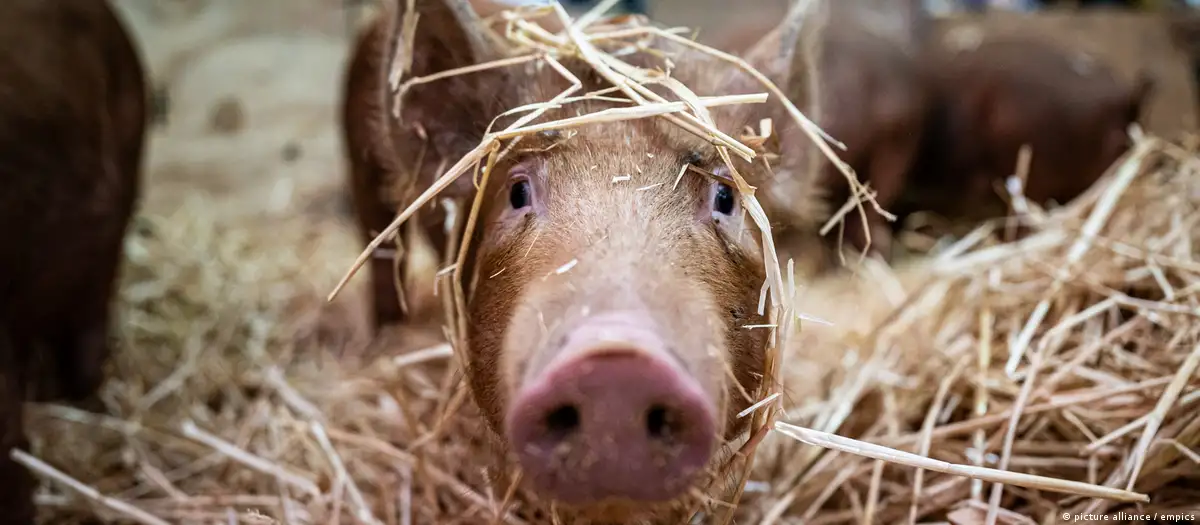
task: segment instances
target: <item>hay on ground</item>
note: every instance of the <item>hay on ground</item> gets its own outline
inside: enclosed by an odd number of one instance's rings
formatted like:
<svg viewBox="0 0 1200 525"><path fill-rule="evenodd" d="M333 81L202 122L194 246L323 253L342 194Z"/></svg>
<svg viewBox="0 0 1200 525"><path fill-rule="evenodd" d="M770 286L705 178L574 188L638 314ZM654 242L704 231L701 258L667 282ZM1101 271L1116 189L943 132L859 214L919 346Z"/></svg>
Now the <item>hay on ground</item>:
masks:
<svg viewBox="0 0 1200 525"><path fill-rule="evenodd" d="M822 340L816 327L786 355L784 377L792 384L815 375L832 388L796 398L782 419L811 429L798 429L781 422L776 429L817 448L775 435L758 463L759 486L745 512L764 523L785 522L790 515L818 523L884 523L949 520L955 523L1029 523L1062 520L1062 514L1171 513L1200 516L1200 406L1200 321L1200 264L1196 260L1196 221L1200 219L1200 159L1192 149L1146 137L1086 194L1062 209L1045 212L1014 198L1029 233L1016 241L1002 242L1010 229L999 223L986 225L913 269L867 272L849 289L816 290L798 307L818 315L842 310L848 324ZM997 470L1052 478L1024 479ZM856 438L864 443L828 436L825 432Z"/></svg>
<svg viewBox="0 0 1200 525"><path fill-rule="evenodd" d="M805 445L775 433L766 439L738 511L739 523L895 523L915 519L976 523L987 518L992 494L1000 494L995 513L1004 524L1049 519L1061 513L1195 512L1200 496L1200 380L1196 374L1199 322L1195 222L1200 218L1200 156L1154 140L1081 201L1049 215L1033 234L1013 243L988 240L898 273L865 272L859 283L820 282L800 290L803 310L835 324L812 325L787 353L782 372L792 391L778 400L787 422L925 456L941 462L1031 474L1148 494L1150 502L1139 505L1015 485L999 486ZM346 313L323 303L322 297L352 258L355 237L349 227L302 218L223 226L199 200L166 217L142 217L129 241L130 262L120 301L122 343L103 392L104 414L49 404L33 408L34 456L82 485L48 482L37 497L50 523L71 523L94 513L137 523L115 500L174 523L285 523L355 523L492 523L503 501L511 499L499 523L550 524L522 515L526 497L489 484L481 471L490 449L471 403L457 384L451 352L437 331L412 330L375 344L387 349L372 359L358 359L352 330L335 330ZM1050 304L1011 376L1004 369L1025 325L1047 298ZM1093 237L1079 235L1103 202L1114 203ZM1081 242L1076 266L1063 264ZM1071 273L1054 286L1060 267Z"/></svg>

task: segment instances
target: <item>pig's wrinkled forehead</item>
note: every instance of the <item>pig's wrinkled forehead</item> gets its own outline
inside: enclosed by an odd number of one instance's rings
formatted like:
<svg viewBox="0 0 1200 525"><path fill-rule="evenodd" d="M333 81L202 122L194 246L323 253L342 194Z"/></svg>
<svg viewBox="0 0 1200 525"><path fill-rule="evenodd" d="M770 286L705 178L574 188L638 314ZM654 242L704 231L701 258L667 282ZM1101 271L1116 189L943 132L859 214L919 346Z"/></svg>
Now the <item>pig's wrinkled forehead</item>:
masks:
<svg viewBox="0 0 1200 525"><path fill-rule="evenodd" d="M673 48L676 52L673 56L678 62L671 65L669 77L685 86L697 96L720 96L763 92L764 88L737 67L703 53ZM629 103L606 100L612 98L627 99L627 94L613 90L612 85L600 77L591 66L572 59L565 59L562 65L581 82L581 88L572 95L577 97L607 89L606 95L589 100L571 102L558 109L547 111L539 121L576 117L615 107L630 107ZM510 72L508 87L513 106L544 103L559 95L572 84L552 68L530 65ZM648 118L609 124L611 128L625 128L622 132L632 136L662 137L670 146L680 150L694 150L710 156L712 151L705 140L685 131L661 118ZM717 128L724 132L735 136L745 125L766 116L768 104L743 104L708 108ZM669 101L681 100L679 96L660 85L648 84L645 86ZM644 58L632 62L651 70L663 71L665 66L656 62L648 64ZM611 134L616 132L593 127L598 133Z"/></svg>
<svg viewBox="0 0 1200 525"><path fill-rule="evenodd" d="M534 167L533 174L554 186L601 186L618 193L633 191L650 195L673 189L696 187L695 182L703 177L690 171L679 177L686 165L704 166L718 159L713 148L701 140L660 119L641 119L631 121L590 124L560 133L534 137L517 149L519 162Z"/></svg>

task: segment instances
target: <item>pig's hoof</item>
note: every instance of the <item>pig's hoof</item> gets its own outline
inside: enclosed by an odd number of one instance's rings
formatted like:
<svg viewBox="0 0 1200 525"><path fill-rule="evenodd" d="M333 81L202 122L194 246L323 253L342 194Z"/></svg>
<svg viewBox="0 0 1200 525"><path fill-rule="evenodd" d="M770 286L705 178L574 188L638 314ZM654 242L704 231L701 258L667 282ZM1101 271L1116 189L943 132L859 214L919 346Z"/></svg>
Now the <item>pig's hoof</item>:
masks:
<svg viewBox="0 0 1200 525"><path fill-rule="evenodd" d="M601 353L592 353L554 366L521 393L511 407L507 423L508 440L519 459L525 476L541 494L567 504L580 505L614 499L660 503L683 496L711 459L716 439L715 412L696 382L684 372L657 358L634 350L616 349Z"/></svg>

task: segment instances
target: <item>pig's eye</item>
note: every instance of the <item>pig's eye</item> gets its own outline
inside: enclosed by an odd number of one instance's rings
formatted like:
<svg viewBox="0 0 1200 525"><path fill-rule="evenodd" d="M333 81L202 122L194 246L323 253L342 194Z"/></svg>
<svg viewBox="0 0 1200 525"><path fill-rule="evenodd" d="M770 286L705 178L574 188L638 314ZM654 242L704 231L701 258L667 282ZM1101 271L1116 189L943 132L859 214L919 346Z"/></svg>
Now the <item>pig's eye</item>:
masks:
<svg viewBox="0 0 1200 525"><path fill-rule="evenodd" d="M732 188L726 184L721 183L718 187L714 197L714 201L713 205L716 212L726 215L731 215L735 206L735 196Z"/></svg>
<svg viewBox="0 0 1200 525"><path fill-rule="evenodd" d="M522 179L514 182L511 187L509 196L511 209L518 210L531 205L530 185L530 181Z"/></svg>

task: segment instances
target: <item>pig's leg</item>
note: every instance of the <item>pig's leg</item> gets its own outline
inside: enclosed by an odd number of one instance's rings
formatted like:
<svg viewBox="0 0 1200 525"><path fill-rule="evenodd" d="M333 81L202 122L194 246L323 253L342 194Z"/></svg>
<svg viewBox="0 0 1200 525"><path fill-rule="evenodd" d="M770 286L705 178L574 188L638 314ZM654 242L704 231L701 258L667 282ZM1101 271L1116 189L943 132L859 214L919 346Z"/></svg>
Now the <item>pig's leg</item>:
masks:
<svg viewBox="0 0 1200 525"><path fill-rule="evenodd" d="M82 274L70 297L73 302L61 306L58 313L60 334L46 334L56 353L54 360L58 369L58 394L70 402L81 402L93 396L104 381L104 365L110 354L109 335L112 304L116 293L125 222L109 225L108 231L100 233L101 237L96 240L95 262L88 273ZM117 218L110 217L108 222L114 222Z"/></svg>
<svg viewBox="0 0 1200 525"><path fill-rule="evenodd" d="M351 192L360 231L364 244L370 242L391 223L396 213L384 202L382 193L385 187L386 175L382 167L370 162L354 160L351 175ZM374 253L368 263L375 328L402 321L404 313L401 304L400 290L396 286L396 274L403 276L403 265L396 269L393 257L382 257ZM385 242L380 248L395 247L392 242Z"/></svg>
<svg viewBox="0 0 1200 525"><path fill-rule="evenodd" d="M72 326L64 336L58 340L55 346L58 354L55 360L58 371L58 393L65 401L76 403L92 399L104 381L104 365L110 353L108 341L109 320L106 307L103 312L93 312L91 319L81 320L79 325Z"/></svg>
<svg viewBox="0 0 1200 525"><path fill-rule="evenodd" d="M408 311L407 297L403 296L402 280L406 270L402 250L392 242L385 242L380 248L396 248L390 256L381 256L385 251L371 257L369 264L372 300L374 308L374 324L376 328L405 321L413 312ZM362 167L363 173L356 173L353 191L356 212L364 245L370 242L395 219L395 211L377 196L382 189L380 170ZM429 205L417 213L417 219L425 236L440 259L444 254L447 241L444 216L441 210L431 210ZM401 246L407 248L414 246L415 240L409 234L412 230L401 226ZM399 262L393 257L401 257Z"/></svg>
<svg viewBox="0 0 1200 525"><path fill-rule="evenodd" d="M95 395L104 380L104 365L110 354L109 335L112 306L117 290L126 234L136 206L141 186L140 178L145 141L148 98L143 71L132 43L121 30L120 23L114 18L109 20L118 37L109 41L109 55L120 58L111 61L107 77L106 120L104 126L110 131L100 135L100 156L90 160L96 165L105 167L97 174L111 190L102 206L91 215L78 216L75 228L89 228L92 236L87 245L77 247L89 260L88 271L77 276L68 304L60 305L56 316L61 320L61 333L46 335L56 353L54 360L58 376L56 396L71 402L88 401L91 406L99 405Z"/></svg>
<svg viewBox="0 0 1200 525"><path fill-rule="evenodd" d="M22 360L16 353L15 343L8 338L8 334L0 326L0 510L0 524L13 525L33 525L35 516L35 510L32 499L36 481L27 469L11 459L11 451L15 448L27 450L29 445L23 426L23 413L25 384L23 378L25 372L21 364Z"/></svg>
<svg viewBox="0 0 1200 525"><path fill-rule="evenodd" d="M46 340L51 341L56 355L54 359L58 370L59 395L68 401L79 403L93 397L105 379L104 366L110 354L109 339L110 323L114 300L118 290L120 269L124 254L124 241L134 206L137 184L137 168L140 140L123 143L124 149L113 148L118 154L114 156L124 165L122 171L111 171L102 176L107 180L121 180L124 194L116 206L100 210L93 216L81 216L77 227L83 228L85 224L94 224L91 238L86 246L76 247L72 252L86 255L90 260L88 271L75 275L75 281L71 286L70 300L57 306L56 319L51 325L57 325L61 332L45 334ZM140 132L135 138L140 139Z"/></svg>

